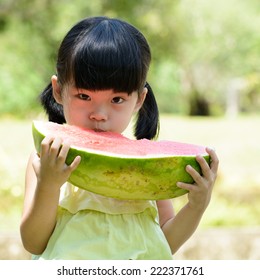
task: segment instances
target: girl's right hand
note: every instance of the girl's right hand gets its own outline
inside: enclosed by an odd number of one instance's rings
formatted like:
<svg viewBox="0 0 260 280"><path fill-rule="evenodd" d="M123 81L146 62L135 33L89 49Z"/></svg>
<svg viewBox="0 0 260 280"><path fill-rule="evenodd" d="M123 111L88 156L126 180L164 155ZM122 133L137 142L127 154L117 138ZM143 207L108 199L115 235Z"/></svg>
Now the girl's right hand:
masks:
<svg viewBox="0 0 260 280"><path fill-rule="evenodd" d="M78 155L69 166L65 162L70 146L68 143L63 142L61 138L49 137L45 137L41 144L41 149L40 153L35 158L32 163L37 179L39 186L43 186L45 188L59 188L67 181L71 174L78 166L81 159Z"/></svg>

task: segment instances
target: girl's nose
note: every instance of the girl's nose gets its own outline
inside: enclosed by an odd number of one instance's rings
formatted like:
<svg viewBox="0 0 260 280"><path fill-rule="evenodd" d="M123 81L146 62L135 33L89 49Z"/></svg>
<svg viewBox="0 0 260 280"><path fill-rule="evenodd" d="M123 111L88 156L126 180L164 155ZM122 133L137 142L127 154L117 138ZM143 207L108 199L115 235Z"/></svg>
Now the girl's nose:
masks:
<svg viewBox="0 0 260 280"><path fill-rule="evenodd" d="M89 116L91 120L100 121L106 121L107 119L107 114L104 110L98 109L100 110L96 110L90 113L90 116Z"/></svg>

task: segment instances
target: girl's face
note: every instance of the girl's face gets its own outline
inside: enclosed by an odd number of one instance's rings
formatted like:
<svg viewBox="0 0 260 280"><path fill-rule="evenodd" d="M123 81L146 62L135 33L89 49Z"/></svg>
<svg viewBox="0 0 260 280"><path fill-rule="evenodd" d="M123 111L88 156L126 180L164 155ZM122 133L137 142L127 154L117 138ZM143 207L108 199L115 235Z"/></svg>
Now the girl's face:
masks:
<svg viewBox="0 0 260 280"><path fill-rule="evenodd" d="M146 87L142 94L138 98L138 93L134 92L129 95L125 92L116 93L112 90L101 90L91 91L84 89L79 89L71 85L67 85L61 90L56 78L58 77L54 76L52 78L53 94L56 101L63 106L64 115L67 123L73 125L98 131L108 131L122 133L127 127L134 113L135 113L142 107L147 91Z"/></svg>

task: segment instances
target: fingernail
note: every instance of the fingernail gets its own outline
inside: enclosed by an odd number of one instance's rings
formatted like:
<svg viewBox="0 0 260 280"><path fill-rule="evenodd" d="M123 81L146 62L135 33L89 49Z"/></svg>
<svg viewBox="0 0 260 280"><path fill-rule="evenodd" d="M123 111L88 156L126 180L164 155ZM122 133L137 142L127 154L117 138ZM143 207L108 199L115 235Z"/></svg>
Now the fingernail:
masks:
<svg viewBox="0 0 260 280"><path fill-rule="evenodd" d="M187 165L186 168L186 170L190 170L192 168L191 165Z"/></svg>

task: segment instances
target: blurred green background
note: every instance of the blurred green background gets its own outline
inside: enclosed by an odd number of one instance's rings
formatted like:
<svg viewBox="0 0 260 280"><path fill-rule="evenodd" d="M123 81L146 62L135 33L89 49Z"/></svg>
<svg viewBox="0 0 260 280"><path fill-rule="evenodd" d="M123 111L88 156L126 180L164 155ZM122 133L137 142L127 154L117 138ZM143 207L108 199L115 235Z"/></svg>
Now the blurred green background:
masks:
<svg viewBox="0 0 260 280"><path fill-rule="evenodd" d="M97 0L93 1L83 0L70 1L66 0L0 0L0 157L0 208L0 242L5 242L3 237L18 236L24 185L24 174L28 157L33 147L31 136L31 123L32 119L45 117L37 99L38 95L47 84L55 70L57 49L66 32L83 17L102 15L121 18L133 24L146 36L151 48L153 59L148 79L153 88L157 98L161 114L161 131L160 138L211 146L216 149L220 159L219 175L211 203L200 225L202 231L210 228L223 229L259 229L260 205L260 128L260 16L260 4L258 0L192 0L175 1L171 0ZM186 196L172 201L177 209L185 203ZM0 258L9 258L9 254L0 251ZM241 253L237 258L249 258L249 256ZM15 247L14 252L20 251Z"/></svg>

